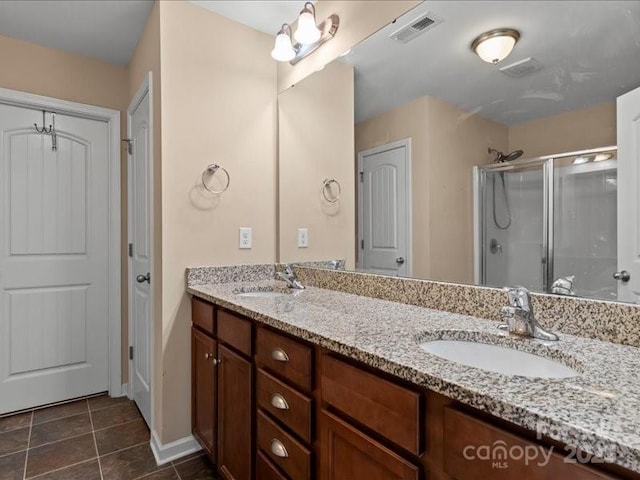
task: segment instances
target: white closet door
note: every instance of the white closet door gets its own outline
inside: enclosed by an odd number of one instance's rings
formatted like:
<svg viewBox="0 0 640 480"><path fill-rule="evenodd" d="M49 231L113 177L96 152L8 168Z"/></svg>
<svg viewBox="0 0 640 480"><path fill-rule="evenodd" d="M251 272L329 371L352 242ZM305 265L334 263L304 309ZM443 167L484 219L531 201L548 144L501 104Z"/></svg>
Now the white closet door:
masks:
<svg viewBox="0 0 640 480"><path fill-rule="evenodd" d="M34 124L42 125L42 112L21 107L0 105L0 220L2 227L0 240L0 414L107 390L108 382L108 125L103 122L62 115L56 115L57 151L52 151L52 137L35 133ZM51 114L46 115L46 124L51 124Z"/></svg>
<svg viewBox="0 0 640 480"><path fill-rule="evenodd" d="M131 333L130 344L133 348L132 373L130 380L131 395L138 406L147 424L151 427L151 324L150 285L154 279L150 279L151 263L151 223L150 214L151 210L150 169L151 165L150 148L151 139L149 94L148 91L129 117L131 138L133 143L133 149L130 158L130 196L129 203L131 252L130 271L130 311Z"/></svg>
<svg viewBox="0 0 640 480"><path fill-rule="evenodd" d="M406 145L391 144L388 148L382 147L361 153L361 190L360 211L362 226L360 233L360 268L366 272L400 276L407 276L409 272L409 233L408 197L410 193L407 188L408 164L408 154Z"/></svg>
<svg viewBox="0 0 640 480"><path fill-rule="evenodd" d="M618 301L640 303L640 196L638 189L640 182L640 87L617 98L617 131L618 153L618 256ZM624 281L627 273L630 277L628 281Z"/></svg>

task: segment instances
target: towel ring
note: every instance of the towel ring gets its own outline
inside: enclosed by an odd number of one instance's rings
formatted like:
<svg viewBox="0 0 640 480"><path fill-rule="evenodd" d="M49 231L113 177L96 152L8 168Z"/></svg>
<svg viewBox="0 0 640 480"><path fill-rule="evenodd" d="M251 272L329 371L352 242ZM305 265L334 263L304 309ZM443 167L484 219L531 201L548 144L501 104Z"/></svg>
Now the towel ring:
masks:
<svg viewBox="0 0 640 480"><path fill-rule="evenodd" d="M202 184L205 189L210 192L216 194L220 194L225 192L229 188L230 182L230 176L227 170L223 167L219 165L214 163L209 165L202 173ZM219 170L223 172L226 177L226 185L220 190L215 190L208 186L207 182L212 176L216 174Z"/></svg>
<svg viewBox="0 0 640 480"><path fill-rule="evenodd" d="M341 185L337 180L333 179L326 179L323 181L322 194L325 200L330 203L335 203L339 200L341 193ZM334 184L337 186L337 193L334 198L329 198L327 195L327 190L331 191L331 185Z"/></svg>

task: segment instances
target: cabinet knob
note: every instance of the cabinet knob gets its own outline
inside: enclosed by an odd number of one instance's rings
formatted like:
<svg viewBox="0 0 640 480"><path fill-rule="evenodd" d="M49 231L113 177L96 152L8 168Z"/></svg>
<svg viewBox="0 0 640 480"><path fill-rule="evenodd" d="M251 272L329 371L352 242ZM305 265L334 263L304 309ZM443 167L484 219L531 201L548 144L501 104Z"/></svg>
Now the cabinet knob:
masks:
<svg viewBox="0 0 640 480"><path fill-rule="evenodd" d="M206 353L204 354L205 360L208 360L214 356L210 353Z"/></svg>
<svg viewBox="0 0 640 480"><path fill-rule="evenodd" d="M282 362L288 362L289 358L286 352L282 349L278 347L274 349L273 349L271 353L272 358L277 361Z"/></svg>
<svg viewBox="0 0 640 480"><path fill-rule="evenodd" d="M616 272L613 274L613 278L624 283L628 282L631 278L631 274L627 271L625 270L621 270L623 271Z"/></svg>
<svg viewBox="0 0 640 480"><path fill-rule="evenodd" d="M271 396L271 403L274 408L281 410L288 410L289 406L285 399L281 394L277 393L276 393Z"/></svg>
<svg viewBox="0 0 640 480"><path fill-rule="evenodd" d="M285 447L282 442L276 439L272 439L271 444L271 452L278 457L282 458L286 458L288 457L288 453Z"/></svg>

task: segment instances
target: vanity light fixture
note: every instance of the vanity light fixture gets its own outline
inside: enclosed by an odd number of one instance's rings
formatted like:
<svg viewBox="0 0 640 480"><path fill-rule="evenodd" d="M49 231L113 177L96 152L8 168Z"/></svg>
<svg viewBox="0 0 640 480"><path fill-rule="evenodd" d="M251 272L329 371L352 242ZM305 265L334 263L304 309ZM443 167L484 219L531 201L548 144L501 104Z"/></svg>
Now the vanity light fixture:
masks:
<svg viewBox="0 0 640 480"><path fill-rule="evenodd" d="M330 15L322 24L316 26L315 12L315 8L312 2L306 2L298 18L296 31L293 34L296 44L292 43L292 30L289 24L284 24L277 34L274 47L271 53L272 59L282 62L288 62L292 65L296 64L301 60L313 52L323 44L335 36L339 26L339 17L335 14Z"/></svg>
<svg viewBox="0 0 640 480"><path fill-rule="evenodd" d="M294 60L296 53L291 41L291 29L289 25L285 23L282 26L276 37L275 45L271 53L272 58L275 60L284 62Z"/></svg>
<svg viewBox="0 0 640 480"><path fill-rule="evenodd" d="M303 9L300 13L297 24L297 28L294 34L294 39L303 45L309 45L317 42L320 38L322 33L316 24L315 11L314 5L310 2L306 2Z"/></svg>
<svg viewBox="0 0 640 480"><path fill-rule="evenodd" d="M501 28L486 32L474 39L471 45L471 49L484 61L495 65L504 59L510 54L520 37L520 33L517 30L508 28Z"/></svg>

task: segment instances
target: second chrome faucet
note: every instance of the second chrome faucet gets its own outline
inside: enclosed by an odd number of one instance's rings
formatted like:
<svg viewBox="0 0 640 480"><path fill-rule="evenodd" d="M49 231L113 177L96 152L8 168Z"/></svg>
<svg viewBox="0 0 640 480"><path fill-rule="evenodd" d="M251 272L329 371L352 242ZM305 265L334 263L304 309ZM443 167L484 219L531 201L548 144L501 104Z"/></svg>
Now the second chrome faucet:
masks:
<svg viewBox="0 0 640 480"><path fill-rule="evenodd" d="M506 327L511 334L551 341L556 341L560 338L555 334L543 328L536 320L534 314L529 291L525 287L505 287L504 290L507 294L509 304L501 309L501 316L506 323Z"/></svg>

